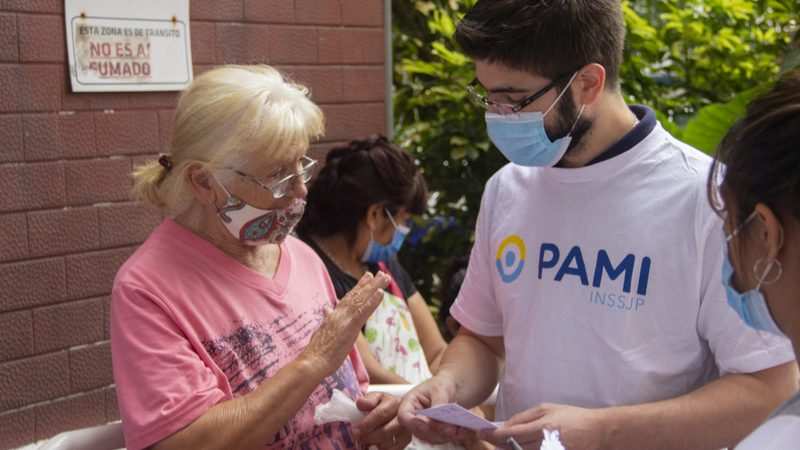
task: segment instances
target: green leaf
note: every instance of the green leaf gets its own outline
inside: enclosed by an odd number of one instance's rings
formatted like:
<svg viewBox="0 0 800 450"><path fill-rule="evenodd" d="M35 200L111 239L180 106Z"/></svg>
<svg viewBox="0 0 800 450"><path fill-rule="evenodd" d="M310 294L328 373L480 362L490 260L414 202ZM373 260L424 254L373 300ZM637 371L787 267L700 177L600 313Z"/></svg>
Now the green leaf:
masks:
<svg viewBox="0 0 800 450"><path fill-rule="evenodd" d="M764 87L759 87L737 95L731 101L721 104L713 104L700 109L697 113L687 124L682 133L682 140L688 144L708 154L713 153L727 132L745 113L748 104Z"/></svg>

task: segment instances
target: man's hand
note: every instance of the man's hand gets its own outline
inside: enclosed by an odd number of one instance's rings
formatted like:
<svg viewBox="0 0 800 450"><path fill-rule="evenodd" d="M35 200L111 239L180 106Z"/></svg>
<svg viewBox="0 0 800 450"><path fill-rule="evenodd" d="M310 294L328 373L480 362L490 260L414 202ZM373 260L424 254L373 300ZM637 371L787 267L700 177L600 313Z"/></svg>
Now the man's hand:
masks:
<svg viewBox="0 0 800 450"><path fill-rule="evenodd" d="M418 411L442 404L450 403L454 400L456 388L454 383L448 378L441 375L437 375L413 389L403 397L398 413L398 417L403 427L411 431L413 435L429 443L438 444L457 441L465 432L456 427L441 423L422 416L416 416Z"/></svg>
<svg viewBox="0 0 800 450"><path fill-rule="evenodd" d="M356 405L359 410L369 413L364 419L353 427L355 438L365 447L377 446L380 450L402 450L411 442L411 433L403 428L397 419L397 413L400 402L399 398L383 393L375 392L358 399Z"/></svg>
<svg viewBox="0 0 800 450"><path fill-rule="evenodd" d="M522 446L527 449L539 449L543 438L543 429L558 430L560 434L560 439L565 448L572 450L601 450L605 448L608 430L604 425L602 409L589 409L557 404L543 404L515 415L501 427L495 430L480 433L481 438L501 446L507 446L508 438L513 437Z"/></svg>

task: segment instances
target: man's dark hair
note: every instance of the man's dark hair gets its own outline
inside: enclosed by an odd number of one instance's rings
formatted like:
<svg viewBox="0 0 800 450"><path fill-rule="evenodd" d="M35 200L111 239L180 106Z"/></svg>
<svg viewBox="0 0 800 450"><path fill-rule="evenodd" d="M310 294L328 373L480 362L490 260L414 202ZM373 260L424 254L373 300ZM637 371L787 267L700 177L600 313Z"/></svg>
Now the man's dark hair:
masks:
<svg viewBox="0 0 800 450"><path fill-rule="evenodd" d="M619 70L622 61L625 33L625 29L620 0L479 0L458 25L454 38L466 54L473 59L497 63L514 69L537 74L550 79L562 77L590 63L599 63L606 69L606 89L614 89L618 86Z"/></svg>

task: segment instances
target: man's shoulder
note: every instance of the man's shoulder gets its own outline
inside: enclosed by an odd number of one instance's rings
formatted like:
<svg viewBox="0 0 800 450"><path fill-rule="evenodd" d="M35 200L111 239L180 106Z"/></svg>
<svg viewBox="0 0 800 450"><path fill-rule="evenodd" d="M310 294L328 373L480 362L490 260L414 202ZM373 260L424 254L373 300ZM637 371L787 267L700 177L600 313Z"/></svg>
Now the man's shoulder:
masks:
<svg viewBox="0 0 800 450"><path fill-rule="evenodd" d="M689 144L682 141L675 137L661 127L660 132L664 135L663 145L672 153L681 158L675 158L675 162L684 170L682 171L688 175L695 175L690 178L701 178L705 181L713 162L713 157L705 153Z"/></svg>

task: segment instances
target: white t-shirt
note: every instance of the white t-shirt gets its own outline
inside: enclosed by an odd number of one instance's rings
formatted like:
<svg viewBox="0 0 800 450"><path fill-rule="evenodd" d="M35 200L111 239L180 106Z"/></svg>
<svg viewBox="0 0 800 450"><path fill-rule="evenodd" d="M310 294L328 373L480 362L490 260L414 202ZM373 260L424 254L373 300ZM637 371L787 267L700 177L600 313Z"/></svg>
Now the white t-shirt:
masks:
<svg viewBox="0 0 800 450"><path fill-rule="evenodd" d="M783 415L772 418L760 426L749 436L737 446L735 450L785 450L800 449L800 417L789 415Z"/></svg>
<svg viewBox="0 0 800 450"><path fill-rule="evenodd" d="M800 449L800 394L798 394L788 401L775 412L772 417L760 426L750 435L737 446L735 450L783 450Z"/></svg>
<svg viewBox="0 0 800 450"><path fill-rule="evenodd" d="M490 179L484 193L467 275L451 313L464 327L482 336L504 336L506 359L498 399L498 421L546 401L588 407L646 403L683 395L724 373L749 373L794 360L790 342L750 330L727 304L720 280L723 251L722 223L707 203L706 182L711 158L676 140L657 123L650 133L622 155L578 169L529 168L508 164Z"/></svg>

